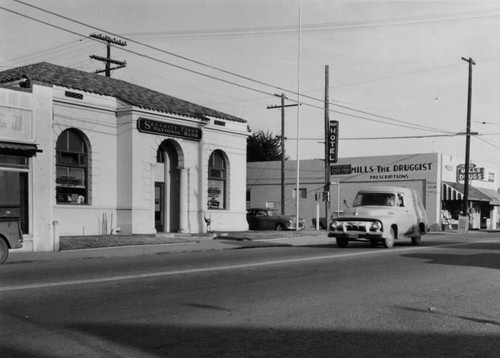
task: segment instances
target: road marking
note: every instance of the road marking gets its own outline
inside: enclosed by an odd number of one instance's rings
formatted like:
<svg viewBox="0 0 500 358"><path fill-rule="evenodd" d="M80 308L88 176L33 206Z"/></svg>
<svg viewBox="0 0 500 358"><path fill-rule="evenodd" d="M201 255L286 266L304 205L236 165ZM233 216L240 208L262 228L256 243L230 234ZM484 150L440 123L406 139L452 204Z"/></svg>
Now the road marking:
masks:
<svg viewBox="0 0 500 358"><path fill-rule="evenodd" d="M137 279L170 276L197 273L202 273L240 269L247 268L261 267L285 264L319 261L323 260L380 254L395 254L408 251L469 245L472 244L498 242L497 240L479 241L462 243L431 246L418 246L406 248L374 251L354 252L342 254L330 255L291 259L276 260L257 263L253 263L229 265L205 268L201 268L171 271L167 272L158 272L142 274L115 276L103 278L64 281L51 283L30 284L30 285L0 287L0 292L7 292L21 290L38 289L65 286L111 282Z"/></svg>

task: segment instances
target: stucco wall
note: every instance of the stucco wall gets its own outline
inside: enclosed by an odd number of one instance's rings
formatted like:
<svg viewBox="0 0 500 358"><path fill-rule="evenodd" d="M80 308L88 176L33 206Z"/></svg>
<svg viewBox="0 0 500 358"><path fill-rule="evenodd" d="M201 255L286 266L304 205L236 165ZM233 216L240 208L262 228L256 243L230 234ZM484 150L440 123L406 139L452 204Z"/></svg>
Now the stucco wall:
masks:
<svg viewBox="0 0 500 358"><path fill-rule="evenodd" d="M212 129L210 124L206 125L171 116L159 116L153 113L142 112L133 114L131 122L126 125L132 127L131 134L134 150L130 158L123 158L123 162L127 162L125 171L132 171L132 184L130 188L132 204L128 208L133 208L131 230L135 233L155 233L154 218L154 187L155 177L161 176L157 169L161 164L156 164L156 152L163 141L168 140L176 146L179 158L179 166L184 172L184 184L187 192L185 198L180 198L181 202L186 201L187 219L186 232L191 233L206 232L207 228L204 218L212 219L212 230L221 230L242 231L248 228L245 216L246 164L246 129L243 124L228 130ZM207 185L208 161L210 156L216 149L224 153L228 167L227 176L227 207L223 209L207 209ZM155 120L165 120L173 124L196 126L202 128L203 134L201 141L138 132L133 130L138 117L144 117ZM128 183L121 183L118 187L126 187ZM124 211L128 211L125 204ZM124 139L129 136L123 135ZM125 118L120 120L126 122Z"/></svg>
<svg viewBox="0 0 500 358"><path fill-rule="evenodd" d="M208 173L208 161L210 156L214 150L222 150L227 157L226 163L228 167L227 176L228 189L227 196L227 210L207 209L208 194L207 181L203 181L201 190L203 201L201 204L203 214L211 218L211 231L240 231L247 230L245 197L246 193L246 141L247 137L244 129L245 125L240 123L240 134L235 136L233 132L227 131L228 132L208 128L205 132L202 168L203 173ZM197 217L202 217L199 213ZM206 224L202 223L202 228Z"/></svg>
<svg viewBox="0 0 500 358"><path fill-rule="evenodd" d="M116 185L117 181L117 147L116 143L117 123L115 115L116 102L114 98L83 93L83 100L65 97L63 88L54 88L54 107L52 137L51 145L54 161L50 167L55 174L55 150L57 139L64 130L74 128L81 132L87 142L89 151L89 191L88 204L77 205L73 204L53 203L54 220L58 222L58 230L60 235L96 235L110 232L117 223L116 205L117 201ZM55 198L55 189L52 181L49 186Z"/></svg>

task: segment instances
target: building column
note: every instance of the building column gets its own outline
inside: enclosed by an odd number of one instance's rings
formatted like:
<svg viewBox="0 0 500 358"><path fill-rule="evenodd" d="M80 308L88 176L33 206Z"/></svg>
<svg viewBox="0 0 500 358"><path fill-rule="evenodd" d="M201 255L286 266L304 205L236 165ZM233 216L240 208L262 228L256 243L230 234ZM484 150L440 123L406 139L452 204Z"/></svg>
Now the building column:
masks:
<svg viewBox="0 0 500 358"><path fill-rule="evenodd" d="M188 232L187 222L188 214L188 182L187 169L179 167L180 174L179 187L180 196L179 201L179 232L183 233Z"/></svg>
<svg viewBox="0 0 500 358"><path fill-rule="evenodd" d="M163 150L164 164L164 179L163 202L163 224L164 222L163 228L163 232L169 232L170 228L170 211L169 198L168 194L170 189L170 174L169 172L170 168L170 164L168 158L167 152Z"/></svg>

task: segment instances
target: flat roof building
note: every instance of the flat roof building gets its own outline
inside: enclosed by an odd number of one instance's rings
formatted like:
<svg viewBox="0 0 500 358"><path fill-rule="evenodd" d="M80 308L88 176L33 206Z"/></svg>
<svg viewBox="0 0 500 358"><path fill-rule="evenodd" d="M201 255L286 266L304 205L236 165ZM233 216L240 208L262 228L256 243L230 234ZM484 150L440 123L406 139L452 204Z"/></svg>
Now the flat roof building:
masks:
<svg viewBox="0 0 500 358"><path fill-rule="evenodd" d="M329 213L340 211L351 205L358 190L367 187L384 185L408 187L417 191L421 196L428 215L430 230L438 230L456 228L460 212L463 207L464 171L464 159L440 153L424 153L420 154L343 158L339 158L338 163L331 165L330 180L330 200L328 204ZM295 194L299 194L299 215L311 225L318 209L321 217L325 215L325 205L322 200L325 183L325 165L323 160L301 160L300 167L299 188L296 188L296 161L286 161L285 180L285 211L289 214L296 213L296 203ZM500 206L500 196L497 192L498 186L498 172L496 167L479 163L471 163L469 173L469 204L470 224L472 229L487 228L494 229L499 227L498 207ZM281 162L256 162L247 164L247 207L264 206L280 208L280 178Z"/></svg>

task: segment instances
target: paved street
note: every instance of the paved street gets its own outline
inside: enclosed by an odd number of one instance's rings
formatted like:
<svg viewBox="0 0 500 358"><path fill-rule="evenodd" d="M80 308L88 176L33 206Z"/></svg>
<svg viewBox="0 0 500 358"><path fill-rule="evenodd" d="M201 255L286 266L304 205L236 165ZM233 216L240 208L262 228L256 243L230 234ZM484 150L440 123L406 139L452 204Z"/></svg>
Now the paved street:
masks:
<svg viewBox="0 0 500 358"><path fill-rule="evenodd" d="M259 242L214 241L205 243L205 251L188 244L183 252L163 248L133 255L129 252L118 255L82 252L54 260L32 259L13 254L6 265L1 266L0 303L0 356L7 357L294 357L497 357L500 350L500 278L500 236L496 233L476 233L468 235L426 235L422 247L403 242L391 250L356 243L345 249L338 249L331 240L291 241L269 240L259 248ZM120 252L116 247L105 252Z"/></svg>

